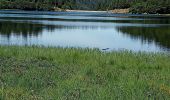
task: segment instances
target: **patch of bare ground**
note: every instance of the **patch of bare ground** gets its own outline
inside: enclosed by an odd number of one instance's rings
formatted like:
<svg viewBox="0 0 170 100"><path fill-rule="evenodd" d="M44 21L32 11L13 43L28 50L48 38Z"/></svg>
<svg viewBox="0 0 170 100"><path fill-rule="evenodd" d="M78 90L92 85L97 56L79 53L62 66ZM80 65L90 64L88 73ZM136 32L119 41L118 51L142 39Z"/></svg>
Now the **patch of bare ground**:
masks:
<svg viewBox="0 0 170 100"><path fill-rule="evenodd" d="M119 14L124 13L122 14L126 13L124 14L129 13L129 8L125 9L119 9L109 10L109 12L114 13L118 13Z"/></svg>

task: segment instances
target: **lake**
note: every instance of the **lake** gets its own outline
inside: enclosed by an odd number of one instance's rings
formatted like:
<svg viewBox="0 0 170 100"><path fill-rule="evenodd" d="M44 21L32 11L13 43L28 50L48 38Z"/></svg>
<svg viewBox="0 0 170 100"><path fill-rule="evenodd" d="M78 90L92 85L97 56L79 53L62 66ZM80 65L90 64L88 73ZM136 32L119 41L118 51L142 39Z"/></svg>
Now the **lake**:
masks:
<svg viewBox="0 0 170 100"><path fill-rule="evenodd" d="M8 10L0 10L0 45L36 45L40 46L61 47L70 47L95 48L104 49L108 48L108 50L129 50L133 51L158 52L165 52L170 51L170 16L150 15L143 15L121 14L115 14L104 12L52 12L30 11Z"/></svg>

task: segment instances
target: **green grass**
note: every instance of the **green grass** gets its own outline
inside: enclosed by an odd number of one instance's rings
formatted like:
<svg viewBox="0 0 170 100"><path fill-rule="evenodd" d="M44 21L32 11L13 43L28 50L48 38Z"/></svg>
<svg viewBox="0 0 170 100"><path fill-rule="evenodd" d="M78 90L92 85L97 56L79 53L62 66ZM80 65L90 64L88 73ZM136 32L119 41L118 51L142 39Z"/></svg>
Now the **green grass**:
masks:
<svg viewBox="0 0 170 100"><path fill-rule="evenodd" d="M0 100L63 100L129 100L165 100L170 98L170 55L161 53L135 53L127 51L123 51L103 52L97 49L66 48L52 48L34 47L4 46L0 46Z"/></svg>

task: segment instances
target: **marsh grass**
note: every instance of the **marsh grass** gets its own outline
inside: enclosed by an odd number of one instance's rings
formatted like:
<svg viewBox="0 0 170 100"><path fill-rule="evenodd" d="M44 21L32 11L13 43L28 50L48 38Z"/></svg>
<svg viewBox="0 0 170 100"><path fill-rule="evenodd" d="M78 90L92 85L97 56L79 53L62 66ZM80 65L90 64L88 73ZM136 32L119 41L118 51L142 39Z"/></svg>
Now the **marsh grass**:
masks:
<svg viewBox="0 0 170 100"><path fill-rule="evenodd" d="M159 99L170 99L170 55L161 53L141 53L143 52L136 53L125 51L102 52L97 49L66 48L54 48L34 47L4 46L0 46L0 99L5 100L54 100L58 99L67 100L112 100L116 99L121 100L144 100L148 99L152 100Z"/></svg>

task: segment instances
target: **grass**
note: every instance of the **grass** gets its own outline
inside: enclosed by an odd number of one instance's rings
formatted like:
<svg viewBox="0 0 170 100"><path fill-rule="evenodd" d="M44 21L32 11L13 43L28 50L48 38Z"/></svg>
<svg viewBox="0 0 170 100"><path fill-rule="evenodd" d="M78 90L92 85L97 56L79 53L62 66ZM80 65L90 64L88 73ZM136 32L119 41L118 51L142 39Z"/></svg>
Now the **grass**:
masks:
<svg viewBox="0 0 170 100"><path fill-rule="evenodd" d="M161 53L144 53L140 52L136 53L125 51L102 52L97 49L66 48L54 48L32 47L6 46L0 46L0 100L63 100L148 100L165 100L170 98L170 55Z"/></svg>

